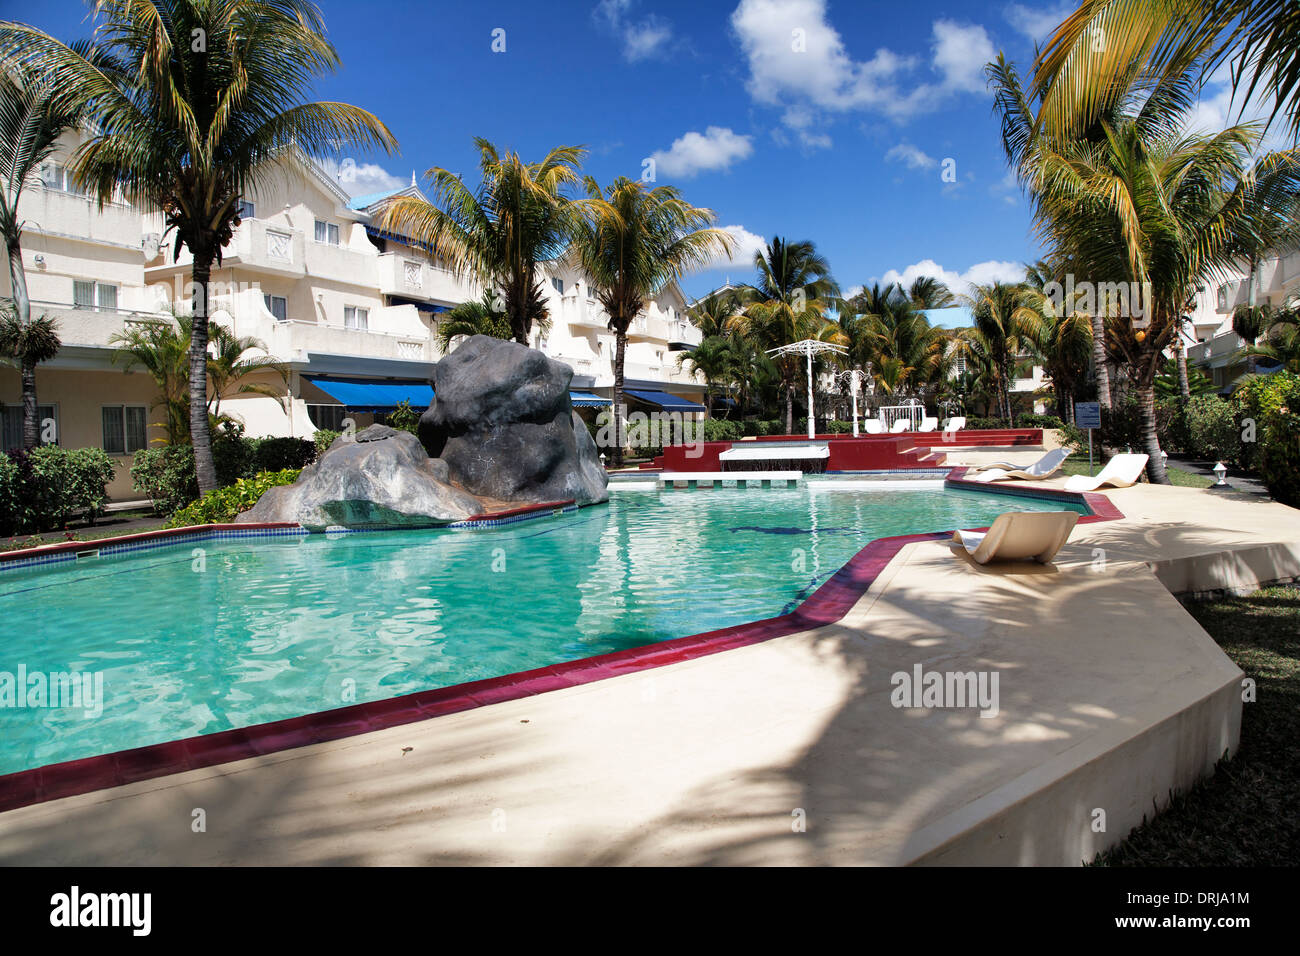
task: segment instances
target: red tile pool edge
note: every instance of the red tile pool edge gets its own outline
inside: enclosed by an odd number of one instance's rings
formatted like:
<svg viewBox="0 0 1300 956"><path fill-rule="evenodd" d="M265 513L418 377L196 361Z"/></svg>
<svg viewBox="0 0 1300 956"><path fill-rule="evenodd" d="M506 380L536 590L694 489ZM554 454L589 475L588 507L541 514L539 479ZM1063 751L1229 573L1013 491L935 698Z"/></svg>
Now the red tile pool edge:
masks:
<svg viewBox="0 0 1300 956"><path fill-rule="evenodd" d="M0 776L0 813L20 807L356 735L702 657L831 624L841 619L869 588L887 564L909 542L946 540L951 532L933 532L876 539L863 548L793 612L768 619L531 670L276 721L60 763ZM1085 502L1093 513L1080 518L1081 522L1107 521L1125 516L1105 495L1022 488L1021 495ZM963 481L964 467L951 470L946 483L987 492L998 486ZM232 528L294 527L290 525L246 525L166 529L171 532ZM563 503L548 503L509 512L514 513L555 507Z"/></svg>

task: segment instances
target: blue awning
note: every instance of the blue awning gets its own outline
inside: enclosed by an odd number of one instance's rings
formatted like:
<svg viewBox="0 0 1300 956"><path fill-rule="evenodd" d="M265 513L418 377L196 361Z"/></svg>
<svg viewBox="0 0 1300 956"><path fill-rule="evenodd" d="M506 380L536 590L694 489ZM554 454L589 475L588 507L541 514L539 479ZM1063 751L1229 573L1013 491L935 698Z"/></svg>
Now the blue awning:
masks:
<svg viewBox="0 0 1300 956"><path fill-rule="evenodd" d="M653 390L638 390L626 389L625 394L644 402L658 406L669 411L694 412L706 412L705 406L661 391Z"/></svg>
<svg viewBox="0 0 1300 956"><path fill-rule="evenodd" d="M572 407L591 407L606 406L611 404L611 400L585 391L570 391L570 396Z"/></svg>
<svg viewBox="0 0 1300 956"><path fill-rule="evenodd" d="M434 396L433 388L426 382L344 378L308 375L303 377L352 411L381 413L391 411L402 401L408 402L413 410L424 410L432 404Z"/></svg>

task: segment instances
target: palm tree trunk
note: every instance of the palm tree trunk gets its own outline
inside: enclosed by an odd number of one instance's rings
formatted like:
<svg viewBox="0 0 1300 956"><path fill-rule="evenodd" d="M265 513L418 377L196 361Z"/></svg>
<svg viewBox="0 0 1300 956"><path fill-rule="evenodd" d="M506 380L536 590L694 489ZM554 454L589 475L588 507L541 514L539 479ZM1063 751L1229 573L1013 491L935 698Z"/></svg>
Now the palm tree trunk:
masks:
<svg viewBox="0 0 1300 956"><path fill-rule="evenodd" d="M1175 351L1179 391L1183 404L1187 403L1190 399L1190 387L1188 373L1187 359L1180 321L1176 337Z"/></svg>
<svg viewBox="0 0 1300 956"><path fill-rule="evenodd" d="M189 393L191 440L194 450L197 481L201 495L216 489L218 485L213 456L207 404L207 378L209 309L209 286L212 252L194 250L192 280L194 284L192 331L190 347L190 381Z"/></svg>
<svg viewBox="0 0 1300 956"><path fill-rule="evenodd" d="M785 410L785 434L789 435L793 435L793 415L794 387L793 383L787 382L786 387Z"/></svg>
<svg viewBox="0 0 1300 956"><path fill-rule="evenodd" d="M612 451L612 460L614 467L622 467L624 460L623 452L622 419L624 403L624 377L625 355L627 341L626 322L618 322L615 330L616 342L614 369L614 403L613 407L614 447Z"/></svg>
<svg viewBox="0 0 1300 956"><path fill-rule="evenodd" d="M24 450L31 451L39 442L38 406L34 365L24 358L21 361L21 394L23 410L22 442ZM30 303L22 260L19 236L10 236L7 243L8 262L11 280L12 299L20 326L25 327L30 323Z"/></svg>
<svg viewBox="0 0 1300 956"><path fill-rule="evenodd" d="M1153 484L1170 484L1162 458L1156 426L1154 382L1156 365L1160 355L1148 344L1153 340L1149 337L1146 341L1141 356L1141 372L1135 389L1139 412L1140 434L1143 450L1148 456L1146 470L1149 481Z"/></svg>
<svg viewBox="0 0 1300 956"><path fill-rule="evenodd" d="M1093 335L1093 361L1098 401L1102 408L1110 409L1112 405L1109 376L1109 372L1106 362L1106 356L1104 338L1104 321L1100 315L1092 315L1091 320Z"/></svg>

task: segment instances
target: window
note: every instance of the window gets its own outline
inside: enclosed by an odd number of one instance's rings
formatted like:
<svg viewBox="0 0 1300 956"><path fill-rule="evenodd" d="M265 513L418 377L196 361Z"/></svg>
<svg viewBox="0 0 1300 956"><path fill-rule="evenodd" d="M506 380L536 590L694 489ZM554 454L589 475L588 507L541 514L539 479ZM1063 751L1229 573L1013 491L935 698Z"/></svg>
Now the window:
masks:
<svg viewBox="0 0 1300 956"><path fill-rule="evenodd" d="M20 450L23 445L22 429L23 425L23 409L21 404L6 404L0 411L0 451L8 453ZM38 409L38 441L45 444L43 440L47 433L47 422L53 422L52 440L49 444L58 444L58 410L55 404L39 404Z"/></svg>
<svg viewBox="0 0 1300 956"><path fill-rule="evenodd" d="M115 406L102 406L102 448L109 454L131 454L147 447L146 406L118 405Z"/></svg>
<svg viewBox="0 0 1300 956"><path fill-rule="evenodd" d="M594 300L596 296L596 290L593 283L589 281L586 284L586 293L588 300Z"/></svg>
<svg viewBox="0 0 1300 956"><path fill-rule="evenodd" d="M282 322L287 321L287 300L285 297L268 294L264 294L264 300L266 308L277 320Z"/></svg>
<svg viewBox="0 0 1300 956"><path fill-rule="evenodd" d="M238 212L240 220L244 220L256 218L255 203L244 200L238 201Z"/></svg>
<svg viewBox="0 0 1300 956"><path fill-rule="evenodd" d="M564 289L564 283L563 279L552 277L550 281L554 289L563 295Z"/></svg>
<svg viewBox="0 0 1300 956"><path fill-rule="evenodd" d="M319 429L335 431L341 431L343 427L343 422L347 415L345 406L341 405L307 404L309 418L314 426Z"/></svg>
<svg viewBox="0 0 1300 956"><path fill-rule="evenodd" d="M346 306L344 310L344 326L349 329L368 330L368 309L352 306Z"/></svg>
<svg viewBox="0 0 1300 956"><path fill-rule="evenodd" d="M335 246L339 246L339 227L337 224L316 220L314 226L314 236L316 242L329 244Z"/></svg>
<svg viewBox="0 0 1300 956"><path fill-rule="evenodd" d="M76 186L70 170L62 164L48 163L41 168L41 178L43 185L47 188L78 195L84 195L84 191Z"/></svg>
<svg viewBox="0 0 1300 956"><path fill-rule="evenodd" d="M74 308L113 311L117 309L117 286L88 280L74 280Z"/></svg>

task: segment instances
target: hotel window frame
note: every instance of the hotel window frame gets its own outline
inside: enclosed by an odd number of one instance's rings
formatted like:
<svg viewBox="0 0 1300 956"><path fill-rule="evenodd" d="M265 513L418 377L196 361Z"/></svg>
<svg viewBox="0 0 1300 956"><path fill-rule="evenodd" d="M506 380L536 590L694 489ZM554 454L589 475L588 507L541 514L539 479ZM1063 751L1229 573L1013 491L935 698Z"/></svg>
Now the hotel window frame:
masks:
<svg viewBox="0 0 1300 956"><path fill-rule="evenodd" d="M338 224L325 220L315 219L314 223L313 236L315 242L336 247L340 246L341 232ZM324 238L321 237L323 232Z"/></svg>
<svg viewBox="0 0 1300 956"><path fill-rule="evenodd" d="M266 309L277 321L282 322L288 321L287 308L287 297L268 293L264 293L263 298ZM276 313L274 305L277 301L283 304L282 315Z"/></svg>
<svg viewBox="0 0 1300 956"><path fill-rule="evenodd" d="M242 199L238 201L238 212L240 220L256 219L256 206L255 202Z"/></svg>
<svg viewBox="0 0 1300 956"><path fill-rule="evenodd" d="M344 328L362 331L369 331L368 324L369 307L365 307L353 305L344 305ZM352 313L353 322L349 325L349 312Z"/></svg>
<svg viewBox="0 0 1300 956"><path fill-rule="evenodd" d="M22 434L23 414L23 406L19 403L6 403L0 411L0 452L7 454L21 450L23 446ZM47 403L43 402L38 404L38 444L59 445L61 432L60 424L59 403ZM52 417L55 423L55 438L53 442L39 441L44 422Z"/></svg>
<svg viewBox="0 0 1300 956"><path fill-rule="evenodd" d="M140 450L146 449L149 445L148 430L148 406L143 404L125 403L101 404L101 446L106 453L112 455L131 455ZM109 424L105 418L105 413L115 409L121 417L117 425L121 430L121 434L115 437L120 438L120 447L110 447L109 436ZM131 424L128 420L128 411L138 413L139 434L133 439Z"/></svg>
<svg viewBox="0 0 1300 956"><path fill-rule="evenodd" d="M88 279L73 279L73 308L77 310L94 311L118 311L119 288L117 284ZM83 291L89 286L90 297L88 302L78 302L78 291ZM105 302L105 292L111 290L111 302Z"/></svg>

